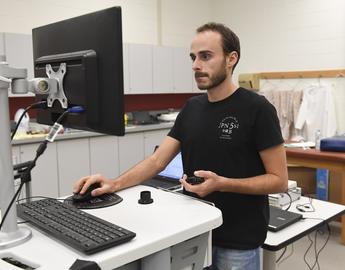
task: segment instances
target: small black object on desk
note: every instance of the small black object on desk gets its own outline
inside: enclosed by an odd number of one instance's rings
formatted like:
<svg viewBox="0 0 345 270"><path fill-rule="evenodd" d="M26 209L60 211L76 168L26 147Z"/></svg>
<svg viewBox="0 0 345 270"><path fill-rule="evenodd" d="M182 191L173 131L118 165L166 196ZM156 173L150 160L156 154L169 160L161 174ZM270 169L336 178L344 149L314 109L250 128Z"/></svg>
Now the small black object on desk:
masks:
<svg viewBox="0 0 345 270"><path fill-rule="evenodd" d="M138 201L139 204L150 204L154 201L153 200L151 197L151 192L149 191L142 191L140 194L140 199Z"/></svg>

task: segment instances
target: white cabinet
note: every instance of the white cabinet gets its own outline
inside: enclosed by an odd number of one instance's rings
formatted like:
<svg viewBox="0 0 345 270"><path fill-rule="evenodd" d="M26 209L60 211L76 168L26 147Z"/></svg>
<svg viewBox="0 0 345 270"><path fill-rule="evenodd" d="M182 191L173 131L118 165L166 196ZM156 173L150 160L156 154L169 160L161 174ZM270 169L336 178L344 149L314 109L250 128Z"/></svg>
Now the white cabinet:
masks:
<svg viewBox="0 0 345 270"><path fill-rule="evenodd" d="M192 79L193 81L192 63L191 59L189 55L190 51L188 48L184 48L180 47L182 48L174 48L173 53L173 78L174 84L173 88L175 93L181 93L192 92L193 90Z"/></svg>
<svg viewBox="0 0 345 270"><path fill-rule="evenodd" d="M37 160L35 168L32 169L31 176L32 179L31 184L32 192L32 196L41 196L56 197L59 195L58 184L58 167L57 158L56 143L48 143L47 148L43 154ZM20 146L20 162L24 162L34 160L39 143L34 144L25 144Z"/></svg>
<svg viewBox="0 0 345 270"><path fill-rule="evenodd" d="M4 33L4 45L6 56L6 60L11 67L16 68L27 68L27 79L31 79L34 77L33 58L32 40L31 35L27 34ZM25 94L28 95L33 95L31 94ZM13 96L18 96L17 94Z"/></svg>
<svg viewBox="0 0 345 270"><path fill-rule="evenodd" d="M129 64L128 47L130 45L126 44L123 44L123 71L124 89L124 93L127 94L129 93Z"/></svg>
<svg viewBox="0 0 345 270"><path fill-rule="evenodd" d="M143 44L128 44L129 74L129 94L135 94L152 93L153 86L152 79L152 46Z"/></svg>
<svg viewBox="0 0 345 270"><path fill-rule="evenodd" d="M90 158L91 174L99 173L109 178L113 178L119 176L119 163L118 138L114 136L102 136L98 137L90 137Z"/></svg>
<svg viewBox="0 0 345 270"><path fill-rule="evenodd" d="M162 47L155 46L153 49L153 93L173 93L173 48L169 47Z"/></svg>
<svg viewBox="0 0 345 270"><path fill-rule="evenodd" d="M67 140L62 140L57 142L57 160L58 164L59 186L60 196L64 196L68 195L72 193L72 189L75 182L82 177L90 175L90 161L89 142L89 138L81 138L77 139Z"/></svg>
<svg viewBox="0 0 345 270"><path fill-rule="evenodd" d="M5 55L5 35L4 33L0 33L0 55Z"/></svg>
<svg viewBox="0 0 345 270"><path fill-rule="evenodd" d="M144 133L141 132L137 133L131 133L127 134L123 137L119 137L119 164L120 174L121 174L129 169L144 159L144 139L143 134Z"/></svg>
<svg viewBox="0 0 345 270"><path fill-rule="evenodd" d="M169 131L168 129L162 129L164 130L160 130L150 131L144 132L144 153L145 157L149 156L154 151L154 147L157 145L161 145L160 144L167 135Z"/></svg>
<svg viewBox="0 0 345 270"><path fill-rule="evenodd" d="M12 161L13 165L17 164L21 162L20 159L20 146L12 146Z"/></svg>
<svg viewBox="0 0 345 270"><path fill-rule="evenodd" d="M155 46L147 44L129 44L123 43L123 62L124 90L125 94L139 94L162 93L191 93L197 90L195 84L193 86L193 78L192 65L189 54L189 48ZM0 33L0 55L5 53L7 61L12 67L21 68L26 68L28 71L28 79L34 78L32 43L32 37L28 34L4 33ZM30 93L24 95L33 95Z"/></svg>
<svg viewBox="0 0 345 270"><path fill-rule="evenodd" d="M127 134L123 137L107 136L99 136L66 140L59 140L53 143L49 143L45 152L37 161L36 167L32 171L32 195L37 196L46 196L51 197L66 196L71 194L75 182L82 177L98 173L110 178L114 178L131 168L153 152L155 146L160 144L169 132L168 128L164 129L154 130ZM39 143L28 143L30 144L12 145L12 156L14 164L27 161L33 160L35 156Z"/></svg>

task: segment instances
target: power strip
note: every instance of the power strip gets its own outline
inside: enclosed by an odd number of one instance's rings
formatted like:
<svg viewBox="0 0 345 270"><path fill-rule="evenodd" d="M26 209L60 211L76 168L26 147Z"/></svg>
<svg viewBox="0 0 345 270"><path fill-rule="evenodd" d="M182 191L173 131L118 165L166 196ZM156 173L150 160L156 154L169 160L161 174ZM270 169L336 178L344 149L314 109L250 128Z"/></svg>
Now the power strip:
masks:
<svg viewBox="0 0 345 270"><path fill-rule="evenodd" d="M286 205L291 204L289 203L298 200L301 196L301 188L299 187L295 187L293 188L289 188L288 192L287 193L289 194L283 193L269 194L269 204L273 206L281 208Z"/></svg>

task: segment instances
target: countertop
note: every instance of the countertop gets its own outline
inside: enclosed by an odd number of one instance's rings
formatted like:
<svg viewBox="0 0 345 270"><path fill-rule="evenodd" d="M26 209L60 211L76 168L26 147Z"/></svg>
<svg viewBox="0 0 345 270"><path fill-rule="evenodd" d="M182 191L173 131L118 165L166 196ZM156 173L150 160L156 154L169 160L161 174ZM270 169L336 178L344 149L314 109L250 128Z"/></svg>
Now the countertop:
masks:
<svg viewBox="0 0 345 270"><path fill-rule="evenodd" d="M150 131L164 129L169 129L173 126L174 122L162 122L158 124L142 125L132 125L126 126L125 133L130 133ZM110 135L100 133L85 131L78 130L74 130L62 134L58 134L55 139L55 141L62 140L76 139L88 137L103 136L108 136ZM24 135L14 139L12 142L12 145L17 145L34 143L41 142L46 135L44 134L40 134L36 135Z"/></svg>

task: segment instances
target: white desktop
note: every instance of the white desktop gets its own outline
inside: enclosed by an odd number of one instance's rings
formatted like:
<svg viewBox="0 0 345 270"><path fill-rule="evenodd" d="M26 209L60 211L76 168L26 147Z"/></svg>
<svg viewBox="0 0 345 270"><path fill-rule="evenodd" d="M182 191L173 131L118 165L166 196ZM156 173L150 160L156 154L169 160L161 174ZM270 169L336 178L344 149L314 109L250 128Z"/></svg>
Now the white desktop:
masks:
<svg viewBox="0 0 345 270"><path fill-rule="evenodd" d="M128 229L136 233L136 237L128 242L89 256L83 254L40 232L29 225L19 225L23 227L29 227L32 232L32 239L20 245L0 251L0 258L10 255L33 266L40 270L54 270L69 269L76 259L94 261L102 270L113 269L124 269L169 270L186 269L193 264L209 265L211 261L211 254L209 248L211 243L210 238L211 230L221 225L222 221L221 211L212 205L178 193L174 193L145 186L136 186L117 193L124 198L122 202L114 206L86 211L98 217ZM137 202L143 189L150 191L154 200L152 204L143 205Z"/></svg>

